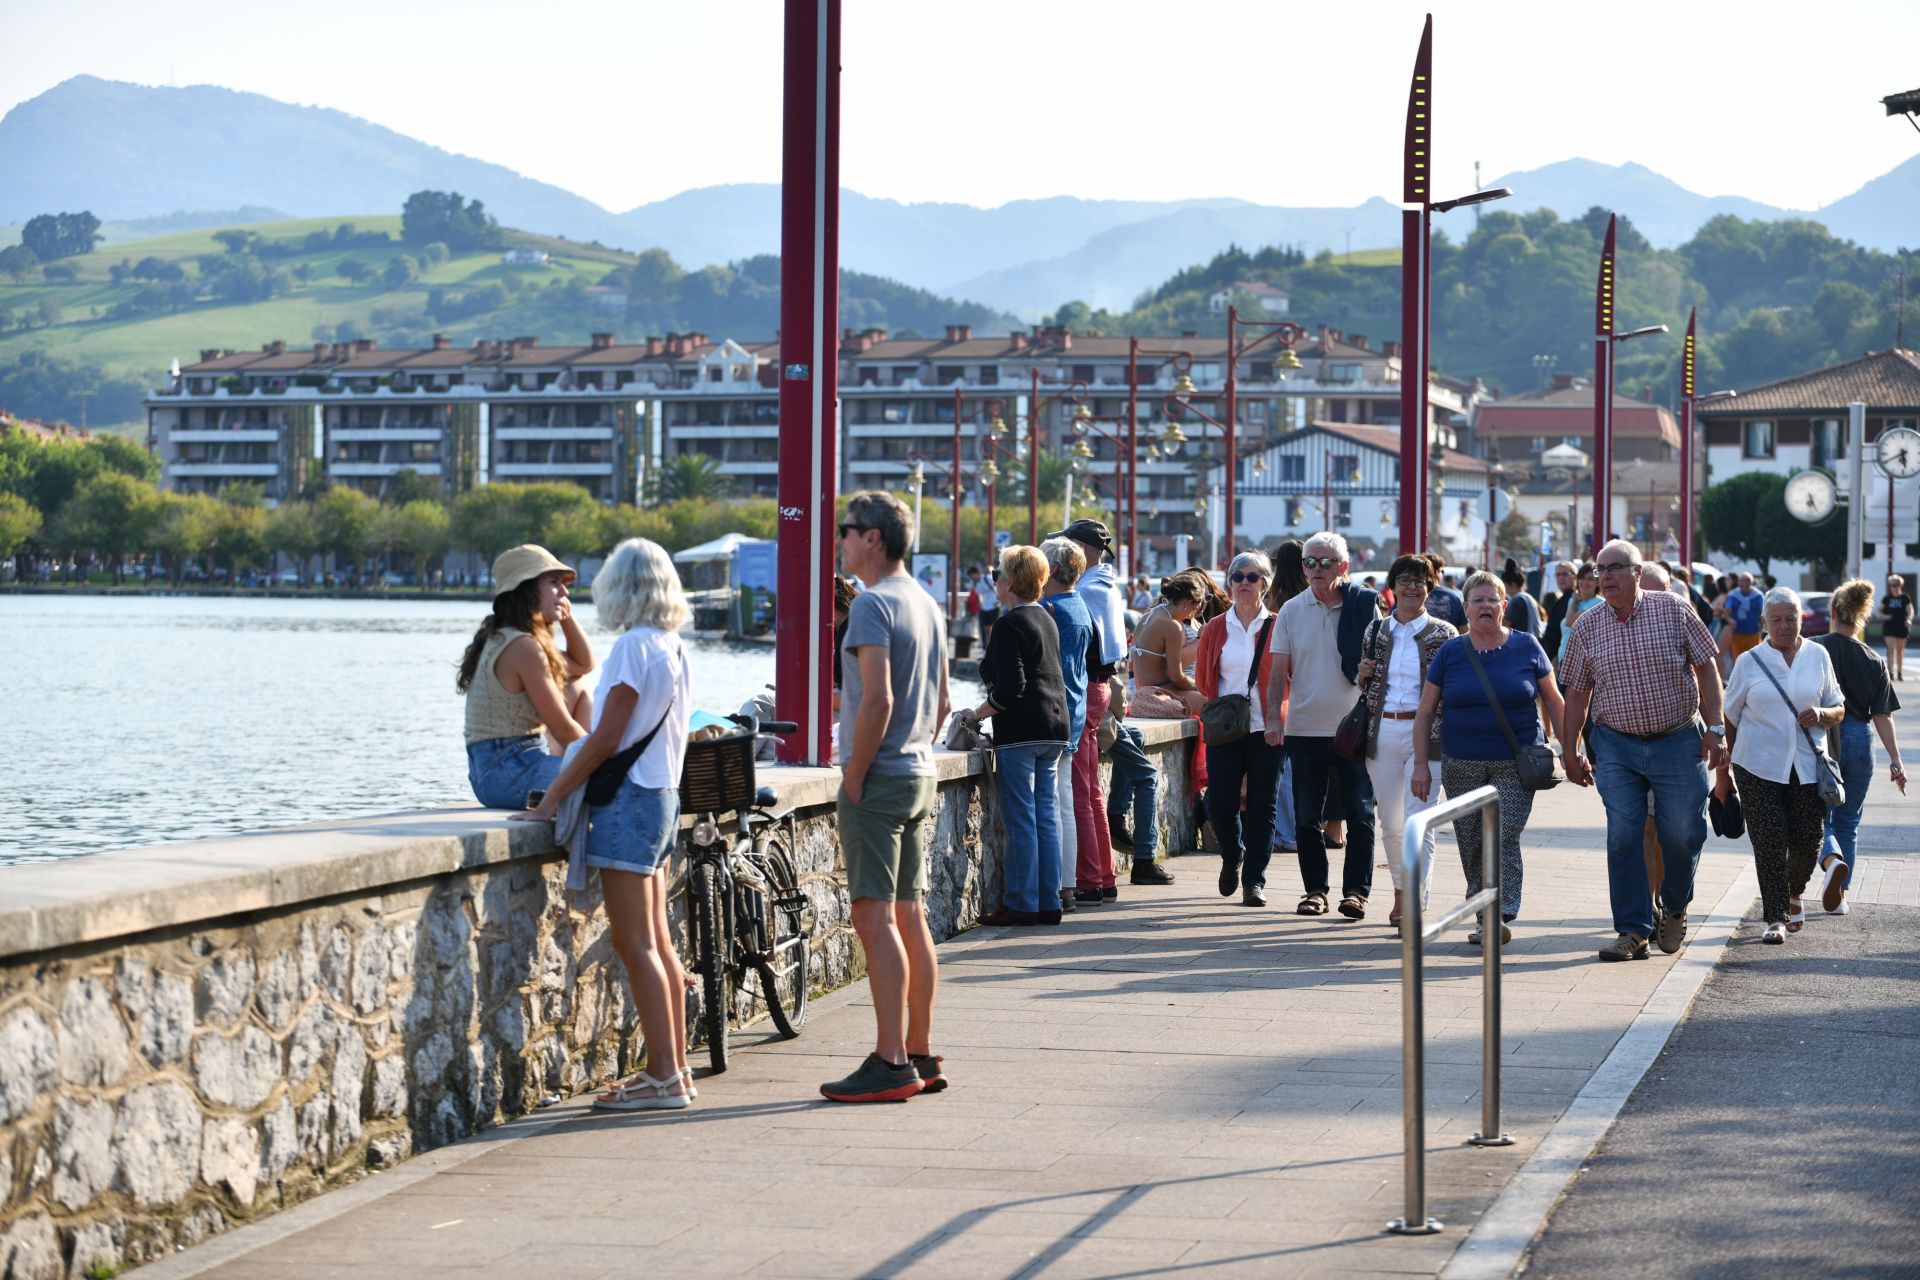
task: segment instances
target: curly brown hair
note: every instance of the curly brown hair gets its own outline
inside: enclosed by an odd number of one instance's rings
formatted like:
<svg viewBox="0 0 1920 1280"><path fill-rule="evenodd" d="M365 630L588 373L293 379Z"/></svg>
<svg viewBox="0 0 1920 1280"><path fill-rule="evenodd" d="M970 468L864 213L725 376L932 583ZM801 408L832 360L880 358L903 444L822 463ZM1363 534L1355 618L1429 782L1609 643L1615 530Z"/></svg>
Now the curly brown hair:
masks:
<svg viewBox="0 0 1920 1280"><path fill-rule="evenodd" d="M539 606L539 578L535 577L495 597L492 611L476 631L462 658L456 684L458 693L467 693L477 672L480 659L488 641L501 629L515 629L526 632L541 648L546 666L556 685L564 686L568 677L566 662L553 639L551 629Z"/></svg>

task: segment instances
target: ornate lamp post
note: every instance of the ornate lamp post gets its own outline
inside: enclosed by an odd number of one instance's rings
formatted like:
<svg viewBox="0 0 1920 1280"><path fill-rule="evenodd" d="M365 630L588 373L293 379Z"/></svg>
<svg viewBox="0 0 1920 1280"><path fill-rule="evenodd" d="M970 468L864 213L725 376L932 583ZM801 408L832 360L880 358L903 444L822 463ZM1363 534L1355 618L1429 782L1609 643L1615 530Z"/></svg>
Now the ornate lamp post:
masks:
<svg viewBox="0 0 1920 1280"><path fill-rule="evenodd" d="M1309 335L1304 327L1290 321L1251 321L1239 319L1236 305L1228 307L1228 330L1224 408L1225 500L1228 541L1235 539L1237 460L1237 366L1239 358L1270 341L1275 344L1274 379L1283 381L1303 366L1293 349L1295 343ZM1255 330L1254 336L1242 347L1239 332L1244 329Z"/></svg>
<svg viewBox="0 0 1920 1280"><path fill-rule="evenodd" d="M1077 402L1081 394L1087 390L1087 384L1084 380L1048 378L1042 377L1035 366L1030 375L1030 394L1028 404L1028 435L1027 439L1029 530L1028 542L1035 545L1039 542L1038 525L1038 505L1039 463L1043 417L1040 400L1040 391L1042 384L1067 387L1066 396L1071 400Z"/></svg>

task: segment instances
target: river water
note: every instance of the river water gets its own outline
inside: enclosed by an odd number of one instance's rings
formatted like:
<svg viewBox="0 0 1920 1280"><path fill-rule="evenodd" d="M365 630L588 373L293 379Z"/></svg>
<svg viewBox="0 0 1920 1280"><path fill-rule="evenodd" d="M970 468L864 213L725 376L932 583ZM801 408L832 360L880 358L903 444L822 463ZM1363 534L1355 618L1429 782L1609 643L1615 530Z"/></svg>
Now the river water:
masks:
<svg viewBox="0 0 1920 1280"><path fill-rule="evenodd" d="M0 595L0 779L9 800L0 830L0 866L366 814L473 802L466 781L461 698L454 690L457 662L486 607L476 602ZM774 675L772 646L689 638L696 706L718 713L732 712ZM594 629L590 604L580 610L601 655L613 638Z"/></svg>

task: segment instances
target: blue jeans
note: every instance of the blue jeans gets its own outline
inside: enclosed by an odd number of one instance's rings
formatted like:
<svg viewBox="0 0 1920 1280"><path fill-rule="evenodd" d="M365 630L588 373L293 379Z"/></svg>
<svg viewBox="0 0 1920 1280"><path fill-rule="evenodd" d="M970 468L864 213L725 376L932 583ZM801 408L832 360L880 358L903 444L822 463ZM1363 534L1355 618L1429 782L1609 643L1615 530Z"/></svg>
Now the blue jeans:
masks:
<svg viewBox="0 0 1920 1280"><path fill-rule="evenodd" d="M1145 753L1143 736L1138 729L1122 724L1109 753L1112 764L1111 784L1108 791L1107 806L1109 827L1125 827L1131 831L1134 861L1152 861L1155 856L1158 835L1157 804L1158 774Z"/></svg>
<svg viewBox="0 0 1920 1280"><path fill-rule="evenodd" d="M1644 833L1649 791L1655 798L1655 827L1664 859L1664 877L1660 890L1661 903L1669 914L1684 914L1693 898L1695 872L1707 832L1708 771L1700 753L1704 730L1695 722L1657 739L1641 740L1604 726L1595 726L1592 741L1594 777L1607 815L1607 858L1614 931L1646 938L1652 936L1655 924L1653 896L1644 861Z"/></svg>
<svg viewBox="0 0 1920 1280"><path fill-rule="evenodd" d="M1060 838L1056 794L1056 769L1064 754L1058 743L1004 746L995 752L1001 814L1006 832L1003 860L1005 882L1003 901L1008 910L1030 912L1059 911L1060 865Z"/></svg>
<svg viewBox="0 0 1920 1280"><path fill-rule="evenodd" d="M516 810L527 809L528 791L548 788L561 770L562 758L547 754L540 734L521 737L492 739L468 744L469 782L476 799L486 807Z"/></svg>
<svg viewBox="0 0 1920 1280"><path fill-rule="evenodd" d="M1854 864L1858 829L1866 796L1874 775L1873 728L1871 721L1860 721L1848 715L1839 729L1840 749L1839 762L1847 798L1843 805L1827 809L1825 842L1822 857L1836 852L1847 865L1843 887L1849 885Z"/></svg>
<svg viewBox="0 0 1920 1280"><path fill-rule="evenodd" d="M1206 748L1208 787L1206 794L1208 816L1226 864L1243 865L1241 880L1246 889L1264 888L1271 854L1278 802L1280 776L1286 748L1267 745L1263 733L1253 733L1234 743ZM1241 808L1243 779L1245 784L1244 840Z"/></svg>
<svg viewBox="0 0 1920 1280"><path fill-rule="evenodd" d="M1332 792L1337 793L1348 826L1340 896L1365 899L1370 895L1374 856L1374 795L1367 769L1332 752L1333 738L1287 735L1284 749L1294 775L1295 820L1299 865L1306 894L1329 894L1329 861L1321 823Z"/></svg>
<svg viewBox="0 0 1920 1280"><path fill-rule="evenodd" d="M1297 848L1296 826L1293 793L1293 770L1290 760L1284 760L1279 783L1279 798L1276 813L1275 832L1278 843Z"/></svg>

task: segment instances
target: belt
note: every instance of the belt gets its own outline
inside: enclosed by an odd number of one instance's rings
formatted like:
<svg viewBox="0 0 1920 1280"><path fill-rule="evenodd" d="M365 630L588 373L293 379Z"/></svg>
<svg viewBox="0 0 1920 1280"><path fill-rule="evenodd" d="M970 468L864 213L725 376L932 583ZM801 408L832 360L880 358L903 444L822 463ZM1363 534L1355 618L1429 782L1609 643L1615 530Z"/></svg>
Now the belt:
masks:
<svg viewBox="0 0 1920 1280"><path fill-rule="evenodd" d="M1665 730L1645 734L1633 733L1606 724L1601 726L1630 739L1646 742L1662 739L1694 726L1695 720L1691 718Z"/></svg>
<svg viewBox="0 0 1920 1280"><path fill-rule="evenodd" d="M1412 720L1417 718L1418 712L1414 711L1397 712L1389 711L1382 711L1382 718L1389 720Z"/></svg>

